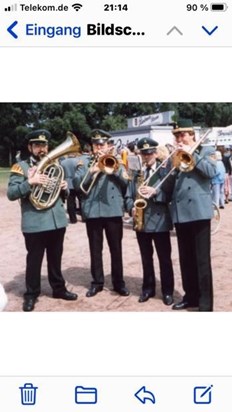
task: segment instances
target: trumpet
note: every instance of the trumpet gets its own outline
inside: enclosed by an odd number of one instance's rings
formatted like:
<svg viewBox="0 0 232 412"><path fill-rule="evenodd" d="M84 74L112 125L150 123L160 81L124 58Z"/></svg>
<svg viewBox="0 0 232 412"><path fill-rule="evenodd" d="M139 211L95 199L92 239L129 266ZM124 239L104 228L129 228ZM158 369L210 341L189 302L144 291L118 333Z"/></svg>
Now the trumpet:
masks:
<svg viewBox="0 0 232 412"><path fill-rule="evenodd" d="M108 175L110 175L118 171L119 166L119 162L117 158L112 154L109 152L113 152L111 148L110 150L107 154L101 155L103 156L96 155L94 160L91 164L81 182L80 187L80 188L84 194L88 195L89 194L92 188L95 183L99 173L104 173ZM94 166L98 166L99 170L100 171L96 171L92 176L90 169L94 167ZM87 189L85 189L84 185L90 180L88 179L92 179Z"/></svg>

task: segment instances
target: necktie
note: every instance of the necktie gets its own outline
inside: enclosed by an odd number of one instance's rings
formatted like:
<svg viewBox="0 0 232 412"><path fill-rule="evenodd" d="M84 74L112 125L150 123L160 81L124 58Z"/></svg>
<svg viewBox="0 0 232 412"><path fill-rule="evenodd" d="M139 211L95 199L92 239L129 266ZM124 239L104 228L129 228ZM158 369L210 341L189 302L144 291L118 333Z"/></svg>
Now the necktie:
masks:
<svg viewBox="0 0 232 412"><path fill-rule="evenodd" d="M150 173L151 167L148 166L145 171L145 176L144 177L146 181L149 177L150 175Z"/></svg>

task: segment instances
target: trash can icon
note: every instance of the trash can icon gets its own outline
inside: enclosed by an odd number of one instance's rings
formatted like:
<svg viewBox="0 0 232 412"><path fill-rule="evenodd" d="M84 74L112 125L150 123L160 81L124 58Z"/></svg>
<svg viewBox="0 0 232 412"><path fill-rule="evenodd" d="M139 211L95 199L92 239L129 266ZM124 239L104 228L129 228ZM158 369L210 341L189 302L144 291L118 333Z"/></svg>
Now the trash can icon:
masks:
<svg viewBox="0 0 232 412"><path fill-rule="evenodd" d="M36 401L36 391L38 388L39 387L34 387L32 383L25 383L23 387L19 387L19 388L21 391L21 404L24 405L35 405Z"/></svg>

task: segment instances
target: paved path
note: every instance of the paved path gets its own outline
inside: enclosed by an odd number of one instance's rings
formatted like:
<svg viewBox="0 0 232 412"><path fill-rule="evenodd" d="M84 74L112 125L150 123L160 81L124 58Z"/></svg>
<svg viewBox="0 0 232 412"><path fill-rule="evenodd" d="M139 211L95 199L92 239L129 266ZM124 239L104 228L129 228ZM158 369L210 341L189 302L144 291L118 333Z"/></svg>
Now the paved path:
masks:
<svg viewBox="0 0 232 412"><path fill-rule="evenodd" d="M63 259L63 273L70 290L78 293L79 297L76 302L67 302L60 300L56 300L51 297L51 290L47 280L46 271L46 261L44 260L42 271L42 292L34 311L167 311L177 315L171 308L164 305L161 300L159 273L156 256L154 257L157 279L157 296L142 304L137 303L141 288L141 275L142 271L139 251L134 232L129 225L125 225L123 242L124 270L126 283L131 292L129 297L121 297L111 291L110 266L110 259L106 241L104 251L105 275L105 289L93 298L86 298L85 294L91 281L88 244L85 228L85 224L81 222L79 217L78 223L68 226L65 239ZM24 240L20 230L20 206L18 202L10 202L2 192L0 198L1 202L0 245L1 254L0 267L0 280L5 287L9 300L7 311L21 311L24 288L25 253ZM212 238L212 261L214 280L215 304L215 311L232 311L232 225L231 221L232 213L232 201L221 212L221 221L220 230ZM177 247L175 234L172 234L172 254L175 276L175 302L179 299L182 293Z"/></svg>

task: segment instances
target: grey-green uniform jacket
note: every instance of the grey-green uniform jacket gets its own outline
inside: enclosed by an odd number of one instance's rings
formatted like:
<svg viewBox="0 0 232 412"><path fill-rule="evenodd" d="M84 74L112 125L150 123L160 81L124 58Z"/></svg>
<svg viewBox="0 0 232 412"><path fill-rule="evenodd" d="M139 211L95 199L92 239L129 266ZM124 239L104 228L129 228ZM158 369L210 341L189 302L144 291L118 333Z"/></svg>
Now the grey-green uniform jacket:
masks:
<svg viewBox="0 0 232 412"><path fill-rule="evenodd" d="M82 193L81 198L82 196L82 214L84 219L97 218L122 217L124 214L124 195L125 195L129 179L128 175L124 166L120 163L118 171L110 175L100 172L98 175L92 188L88 194ZM81 192L80 185L89 168L89 165L91 161L91 156L85 156L79 163L73 181L74 188L80 193ZM86 180L85 178L84 189L87 190L92 180L92 176L88 173Z"/></svg>
<svg viewBox="0 0 232 412"><path fill-rule="evenodd" d="M172 230L173 227L170 214L169 207L169 202L168 195L160 189L158 189L157 194L149 199L146 199L147 205L144 211L144 228L140 231L149 233L158 232L166 232ZM137 196L138 183L137 183L139 176L140 172L136 172L132 181L130 182L127 190L125 202L127 211L131 215L132 208L134 207L134 202ZM163 169L154 176L155 179L151 179L149 186L156 186L163 177L166 172L167 171ZM157 161L157 167L159 164Z"/></svg>
<svg viewBox="0 0 232 412"><path fill-rule="evenodd" d="M59 197L54 205L50 208L42 210L36 210L29 200L29 196L31 192L31 187L28 182L27 175L29 167L29 162L25 161L21 161L15 167L13 166L9 181L7 195L9 200L13 201L19 199L21 203L22 220L21 223L22 232L27 233L33 233L54 230L61 228L66 227L68 223L62 199Z"/></svg>
<svg viewBox="0 0 232 412"><path fill-rule="evenodd" d="M191 172L178 172L174 179L174 186L171 204L171 212L173 223L183 223L201 220L209 220L213 217L213 213L211 189L211 180L217 173L216 161L211 159L210 156L215 150L214 148L205 146L201 149L199 153L195 152L193 156L195 162L195 166Z"/></svg>

